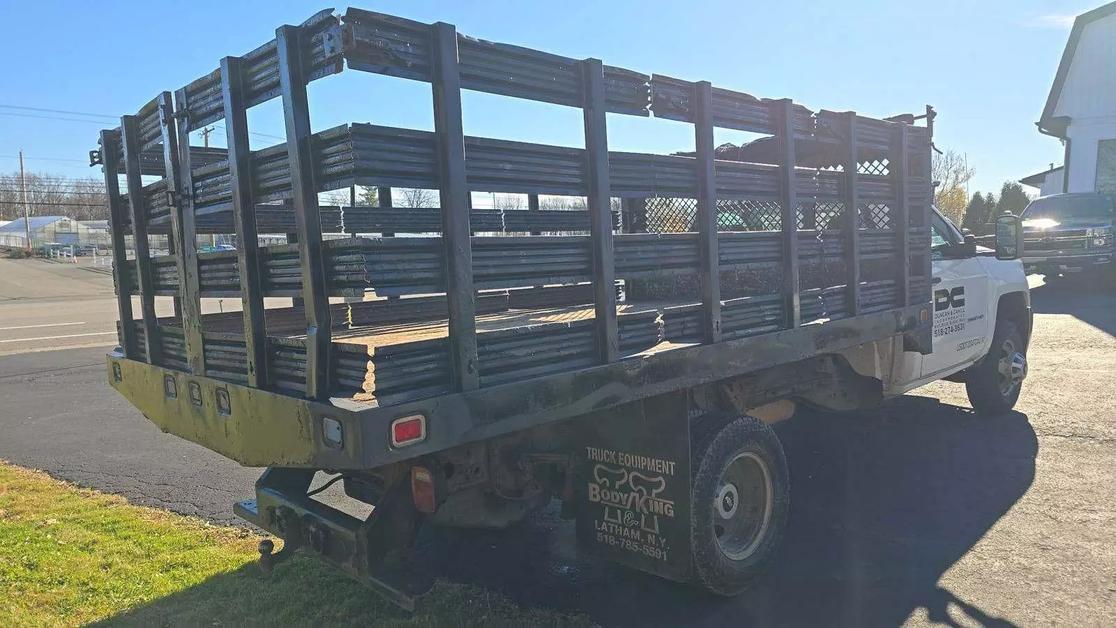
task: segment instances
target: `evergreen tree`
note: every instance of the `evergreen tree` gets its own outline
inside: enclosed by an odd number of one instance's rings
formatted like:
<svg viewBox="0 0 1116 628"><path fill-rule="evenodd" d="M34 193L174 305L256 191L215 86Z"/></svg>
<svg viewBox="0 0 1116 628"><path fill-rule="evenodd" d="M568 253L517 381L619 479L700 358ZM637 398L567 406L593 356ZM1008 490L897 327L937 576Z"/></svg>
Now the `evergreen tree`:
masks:
<svg viewBox="0 0 1116 628"><path fill-rule="evenodd" d="M360 186L358 189L357 200L357 204L361 206L370 206L374 207L379 205L378 188L367 186Z"/></svg>
<svg viewBox="0 0 1116 628"><path fill-rule="evenodd" d="M987 211L987 202L984 197L980 192L976 192L966 207L963 220L961 226L974 231L978 231L978 226L983 220L983 218Z"/></svg>
<svg viewBox="0 0 1116 628"><path fill-rule="evenodd" d="M987 193L985 197L985 202L983 214L978 224L979 230L974 228L974 233L984 235L992 232L992 224L994 223L997 210L998 201L993 193Z"/></svg>
<svg viewBox="0 0 1116 628"><path fill-rule="evenodd" d="M1009 181L1003 184L999 201L996 205L993 215L989 217L991 222L996 216L1005 212L1009 212L1014 215L1020 215L1030 201L1021 184Z"/></svg>

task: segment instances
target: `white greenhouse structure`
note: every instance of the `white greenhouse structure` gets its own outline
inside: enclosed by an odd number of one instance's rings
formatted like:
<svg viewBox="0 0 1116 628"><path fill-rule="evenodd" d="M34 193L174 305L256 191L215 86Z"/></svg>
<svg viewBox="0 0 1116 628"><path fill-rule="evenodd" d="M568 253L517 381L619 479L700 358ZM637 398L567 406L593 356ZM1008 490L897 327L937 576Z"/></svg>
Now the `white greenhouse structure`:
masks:
<svg viewBox="0 0 1116 628"><path fill-rule="evenodd" d="M38 248L50 244L84 246L89 245L105 247L109 244L108 232L106 223L95 221L84 222L61 216L32 216L26 223L24 217L0 225L0 248L17 248L24 249L28 247L27 236L29 226L31 241L30 248Z"/></svg>

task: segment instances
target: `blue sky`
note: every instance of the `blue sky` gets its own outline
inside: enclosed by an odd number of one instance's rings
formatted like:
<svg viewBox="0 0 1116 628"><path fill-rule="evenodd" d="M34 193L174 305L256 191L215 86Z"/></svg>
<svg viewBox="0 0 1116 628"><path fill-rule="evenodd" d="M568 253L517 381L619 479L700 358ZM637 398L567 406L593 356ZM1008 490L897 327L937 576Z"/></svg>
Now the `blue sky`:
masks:
<svg viewBox="0 0 1116 628"><path fill-rule="evenodd" d="M813 109L855 110L874 117L919 110L928 103L939 109L936 144L965 153L976 172L971 191L998 190L1003 181L1018 179L1062 160L1061 145L1035 130L1074 16L1098 5L1098 1L943 0L934 4L872 0L855 2L611 1L493 2L371 1L355 5L427 22L444 21L456 24L460 32L485 39L519 44L573 57L597 57L612 65L713 83L764 97L789 97ZM15 2L3 0L0 55L9 61L0 75L0 172L17 169L16 153L23 148L29 169L69 177L101 176L83 164L100 127L90 116L17 109L23 107L114 115L133 112L163 89L173 90L215 68L221 56L243 54L273 37L276 25L299 22L326 5L300 2ZM428 85L349 71L312 84L310 94L315 130L347 122L365 122L428 129L433 125ZM467 134L581 146L581 120L576 110L472 93L463 101ZM609 116L610 147L619 150L663 152L693 148L692 127L663 120ZM253 149L276 143L283 127L277 100L251 110ZM741 136L723 132L718 141L741 141ZM222 145L223 129L216 130L214 145Z"/></svg>

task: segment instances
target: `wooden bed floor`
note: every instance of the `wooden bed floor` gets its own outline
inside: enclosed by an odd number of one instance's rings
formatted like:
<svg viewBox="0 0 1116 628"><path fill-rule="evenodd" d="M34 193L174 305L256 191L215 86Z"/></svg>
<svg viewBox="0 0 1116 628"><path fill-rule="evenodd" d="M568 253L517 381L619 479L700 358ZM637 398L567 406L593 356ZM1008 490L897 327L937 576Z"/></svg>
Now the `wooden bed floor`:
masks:
<svg viewBox="0 0 1116 628"><path fill-rule="evenodd" d="M333 330L333 342L361 345L368 347L378 347L447 337L448 321L444 319L435 320L375 325L345 330ZM477 332L484 332L551 323L568 323L593 319L595 309L590 305L523 310L510 310L476 316ZM639 302L632 304L618 304L617 313L636 312L658 309L664 304Z"/></svg>

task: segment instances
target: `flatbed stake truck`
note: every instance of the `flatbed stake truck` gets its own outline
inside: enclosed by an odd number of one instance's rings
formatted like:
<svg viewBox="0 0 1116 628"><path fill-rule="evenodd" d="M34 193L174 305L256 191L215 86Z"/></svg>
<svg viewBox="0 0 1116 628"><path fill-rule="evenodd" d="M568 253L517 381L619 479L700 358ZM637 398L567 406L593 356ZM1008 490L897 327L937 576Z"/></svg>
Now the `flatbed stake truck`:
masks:
<svg viewBox="0 0 1116 628"><path fill-rule="evenodd" d="M771 424L790 417L798 405L829 409L863 408L937 378L964 381L978 412L1010 410L1025 376L1031 315L1016 218L1000 218L996 252L982 251L933 210L930 173L932 114L880 119L751 96L745 92L467 37L445 23L429 24L351 8L341 15L325 10L175 91L160 94L104 132L90 160L104 171L111 219L121 345L106 358L110 384L159 427L246 465L267 467L252 499L236 504L237 514L284 541L260 544L265 568L298 550L313 552L407 608L426 584L407 574L407 553L421 525L503 528L557 497L586 549L644 571L730 596L743 591L775 559L790 505L787 463ZM307 88L341 71L368 72L430 84L433 132L356 123L313 131ZM466 90L581 110L584 140L575 148L465 135L461 98ZM694 145L663 156L629 152L609 144L608 114L661 118L693 125ZM275 99L282 102L285 140L263 148L250 148L247 110ZM368 517L356 517L319 500L318 472L331 473L348 497L375 507ZM321 192L376 190L378 202L333 206L319 201ZM196 131L221 120L228 148L197 147ZM392 200L405 190L436 190L424 208L396 208ZM761 138L742 146L714 145L714 128L749 132ZM203 315L203 301L239 298L243 311ZM516 209L473 202L497 194L526 201ZM198 236L212 233L236 246L198 249ZM151 237L166 236L171 252L154 256ZM156 299L172 302L173 316L157 317Z"/></svg>

